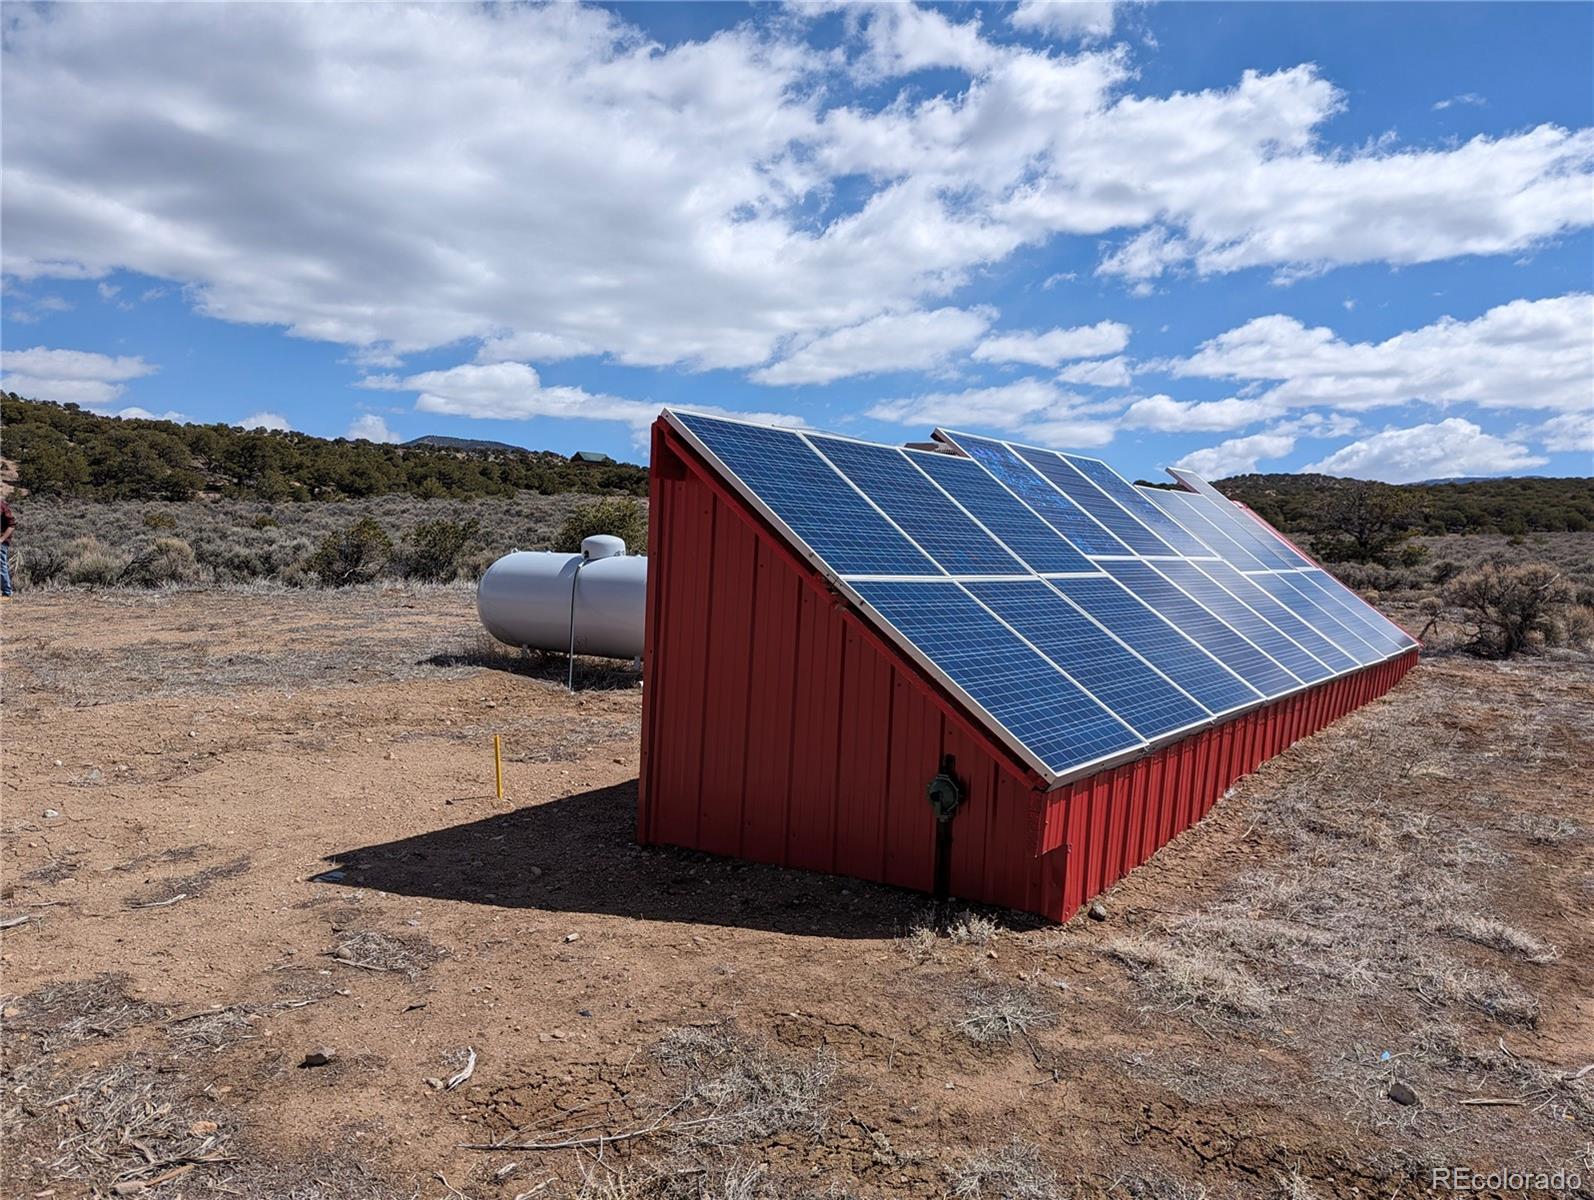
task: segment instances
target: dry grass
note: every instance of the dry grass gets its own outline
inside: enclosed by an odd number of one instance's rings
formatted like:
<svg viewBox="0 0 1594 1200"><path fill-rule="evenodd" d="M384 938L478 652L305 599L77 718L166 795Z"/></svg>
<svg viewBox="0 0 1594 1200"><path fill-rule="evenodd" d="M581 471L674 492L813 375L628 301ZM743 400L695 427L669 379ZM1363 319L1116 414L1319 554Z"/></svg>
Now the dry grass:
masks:
<svg viewBox="0 0 1594 1200"><path fill-rule="evenodd" d="M444 957L446 952L424 937L413 934L396 935L372 930L342 931L337 945L329 952L335 963L364 970L401 973L412 979Z"/></svg>
<svg viewBox="0 0 1594 1200"><path fill-rule="evenodd" d="M1556 961L1560 956L1559 949L1530 933L1495 919L1470 914L1454 918L1444 926L1445 931L1469 941L1520 957L1531 963L1544 964Z"/></svg>
<svg viewBox="0 0 1594 1200"><path fill-rule="evenodd" d="M949 1174L950 1196L957 1200L1059 1200L1062 1194L1062 1183L1056 1172L1046 1165L1037 1147L1015 1139L999 1149L983 1151L971 1156Z"/></svg>
<svg viewBox="0 0 1594 1200"><path fill-rule="evenodd" d="M1037 1029L1048 1027L1056 1022L1056 1013L1033 991L996 982L985 982L965 986L957 995L958 1010L952 1021L953 1028L968 1041L979 1046L1007 1045Z"/></svg>
<svg viewBox="0 0 1594 1200"><path fill-rule="evenodd" d="M243 875L250 869L251 861L250 856L244 855L187 875L154 883L137 892L128 899L127 904L129 908L141 908L162 904L180 896L186 901L200 897L209 891L213 883Z"/></svg>
<svg viewBox="0 0 1594 1200"><path fill-rule="evenodd" d="M1194 1006L1242 1017L1259 1017L1272 1009L1273 998L1269 990L1242 967L1220 954L1199 946L1181 947L1145 936L1115 938L1108 946L1110 953L1132 967L1137 977L1159 1001L1175 1009Z"/></svg>
<svg viewBox="0 0 1594 1200"><path fill-rule="evenodd" d="M8 1049L14 1051L19 1047L18 1035L27 1035L31 1049L39 1055L47 1055L87 1040L115 1037L123 1031L162 1018L165 1008L133 997L127 991L129 979L126 975L107 973L88 979L53 984L5 1002Z"/></svg>
<svg viewBox="0 0 1594 1200"><path fill-rule="evenodd" d="M101 1192L134 1183L153 1184L178 1179L197 1170L214 1170L232 1161L224 1114L193 1094L185 1078L140 1058L112 1064L63 1087L30 1115L41 1121L54 1119L58 1139L55 1157L46 1170L52 1178L81 1180Z"/></svg>
<svg viewBox="0 0 1594 1200"><path fill-rule="evenodd" d="M1510 829L1524 836L1529 842L1539 845L1561 845L1581 838L1584 833L1582 826L1573 819L1538 813L1519 812L1512 815L1509 825Z"/></svg>
<svg viewBox="0 0 1594 1200"><path fill-rule="evenodd" d="M836 1067L833 1056L821 1047L812 1058L793 1062L774 1056L766 1047L742 1037L732 1023L724 1022L706 1026L687 1026L671 1031L654 1046L652 1056L676 1090L674 1127L690 1129L689 1140L695 1145L730 1146L789 1133L817 1140L827 1132Z"/></svg>

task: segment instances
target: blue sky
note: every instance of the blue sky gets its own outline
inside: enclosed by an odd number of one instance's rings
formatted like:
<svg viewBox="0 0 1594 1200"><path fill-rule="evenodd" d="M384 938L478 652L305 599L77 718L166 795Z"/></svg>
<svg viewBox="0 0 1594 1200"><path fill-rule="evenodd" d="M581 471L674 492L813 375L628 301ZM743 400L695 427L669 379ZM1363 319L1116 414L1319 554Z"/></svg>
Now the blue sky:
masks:
<svg viewBox="0 0 1594 1200"><path fill-rule="evenodd" d="M712 408L898 442L939 424L1100 454L1135 478L1179 462L1216 478L1243 470L1313 470L1398 481L1456 474L1594 474L1594 6L1570 4L1023 4L1016 5L511 7L115 6L8 7L4 20L4 386L109 412L162 414L394 441L433 432L640 459L646 425L662 404Z"/></svg>

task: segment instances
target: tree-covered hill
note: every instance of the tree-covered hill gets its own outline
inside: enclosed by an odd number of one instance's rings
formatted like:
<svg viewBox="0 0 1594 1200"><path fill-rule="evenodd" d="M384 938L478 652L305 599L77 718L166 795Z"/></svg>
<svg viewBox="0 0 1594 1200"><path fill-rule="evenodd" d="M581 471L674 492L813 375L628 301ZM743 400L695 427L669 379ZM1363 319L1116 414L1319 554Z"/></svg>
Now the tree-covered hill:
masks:
<svg viewBox="0 0 1594 1200"><path fill-rule="evenodd" d="M543 493L646 494L646 471L630 463L581 467L552 452L514 449L461 449L428 445L399 446L344 439L326 439L290 431L245 430L222 424L204 425L102 416L73 406L33 401L11 393L0 393L4 456L16 464L18 487L31 495L106 500L188 500L204 494L249 500L288 501L352 499L398 493L421 497L464 499L529 491Z"/></svg>
<svg viewBox="0 0 1594 1200"><path fill-rule="evenodd" d="M1220 481L1215 485L1223 493L1250 506L1267 521L1286 531L1321 532L1326 517L1332 519L1352 502L1364 506L1369 497L1382 497L1382 503L1397 510L1410 531L1429 534L1493 532L1502 534L1594 530L1594 477L1559 478L1527 477L1422 483L1393 486L1315 474L1246 474Z"/></svg>

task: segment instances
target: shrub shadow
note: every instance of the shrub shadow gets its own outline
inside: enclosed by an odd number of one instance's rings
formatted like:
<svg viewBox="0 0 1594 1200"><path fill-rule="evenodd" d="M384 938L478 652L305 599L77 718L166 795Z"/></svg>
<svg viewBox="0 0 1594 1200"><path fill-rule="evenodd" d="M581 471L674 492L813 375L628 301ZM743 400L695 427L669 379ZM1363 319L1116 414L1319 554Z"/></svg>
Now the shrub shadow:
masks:
<svg viewBox="0 0 1594 1200"><path fill-rule="evenodd" d="M924 919L930 900L919 893L837 876L759 864L678 848L640 846L634 841L637 783L633 780L398 840L366 846L326 856L332 867L313 880L403 895L554 912L585 912L651 920L749 928L790 934L847 938L896 937Z"/></svg>

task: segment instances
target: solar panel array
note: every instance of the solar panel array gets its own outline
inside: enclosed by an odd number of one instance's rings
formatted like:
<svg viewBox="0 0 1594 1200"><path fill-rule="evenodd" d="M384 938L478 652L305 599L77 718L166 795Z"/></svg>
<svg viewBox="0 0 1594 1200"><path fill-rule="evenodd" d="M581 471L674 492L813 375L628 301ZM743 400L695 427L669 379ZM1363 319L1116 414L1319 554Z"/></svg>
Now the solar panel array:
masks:
<svg viewBox="0 0 1594 1200"><path fill-rule="evenodd" d="M1186 491L1136 487L1097 459L959 433L936 431L955 454L878 445L849 438L670 411L673 426L893 639L1051 782L1061 782L1271 700L1404 653L1417 643L1267 526L1188 471L1172 471Z"/></svg>

